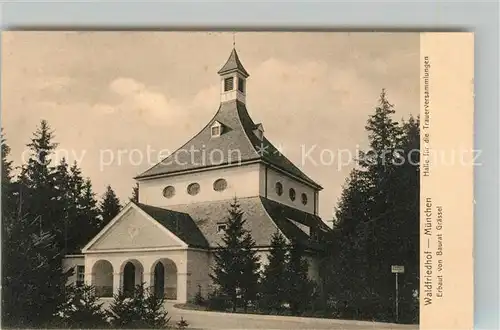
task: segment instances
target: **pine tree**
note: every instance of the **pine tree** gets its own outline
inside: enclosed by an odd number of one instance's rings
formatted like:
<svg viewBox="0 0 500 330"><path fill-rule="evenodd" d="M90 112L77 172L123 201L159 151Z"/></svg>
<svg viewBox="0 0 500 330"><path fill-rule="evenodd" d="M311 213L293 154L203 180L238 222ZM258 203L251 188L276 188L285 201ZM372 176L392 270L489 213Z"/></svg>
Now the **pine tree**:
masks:
<svg viewBox="0 0 500 330"><path fill-rule="evenodd" d="M103 304L95 294L95 288L88 285L78 286L70 285L66 287L65 296L66 300L60 308L58 314L66 328L103 328L108 326L106 319L106 315L102 307Z"/></svg>
<svg viewBox="0 0 500 330"><path fill-rule="evenodd" d="M50 232L57 236L56 238L58 246L62 246L63 242L61 233L61 229L64 228L63 221L57 199L58 192L55 188L54 180L55 178L55 169L50 158L57 146L53 141L54 135L47 122L42 120L28 146L31 154L27 163L22 167L18 182L18 192L23 203L22 207L24 212L38 218L39 223L42 230Z"/></svg>
<svg viewBox="0 0 500 330"><path fill-rule="evenodd" d="M137 184L133 187L132 194L132 198L131 196L130 200L135 203L139 203L139 183L135 183Z"/></svg>
<svg viewBox="0 0 500 330"><path fill-rule="evenodd" d="M210 276L219 289L222 294L226 295L232 304L232 310L235 311L238 304L239 299L242 298L244 307L248 305L248 300L254 297L257 288L259 263L256 253L253 249L255 245L248 230L244 229L245 220L243 218L243 214L237 201L236 197L230 206L226 224L226 229L222 239L223 243L214 253L215 265L213 272Z"/></svg>
<svg viewBox="0 0 500 330"><path fill-rule="evenodd" d="M259 273L260 265L260 259L255 250L256 244L248 230L244 235L242 242L243 262L243 272L241 278L241 292L244 311L246 312L250 301L256 301L258 292L258 285L260 278L260 271Z"/></svg>
<svg viewBox="0 0 500 330"><path fill-rule="evenodd" d="M101 224L100 213L97 200L93 191L92 184L88 177L83 183L82 192L80 196L79 204L80 210L81 233L81 240L79 246L80 249L86 244L99 232Z"/></svg>
<svg viewBox="0 0 500 330"><path fill-rule="evenodd" d="M304 256L304 251L302 246L296 242L292 242L291 248L289 250L289 254L286 273L287 295L287 300L293 315L300 315L306 308L310 304L312 295L312 284L308 277L308 263Z"/></svg>
<svg viewBox="0 0 500 330"><path fill-rule="evenodd" d="M99 206L102 221L99 229L101 229L108 223L120 212L121 208L120 202L118 198L112 188L108 184L106 191L103 196L101 202Z"/></svg>
<svg viewBox="0 0 500 330"><path fill-rule="evenodd" d="M406 307L409 316L409 309L416 310L412 297L418 283L418 257L418 195L419 189L418 158L419 138L418 121L412 118L406 123L399 123L391 119L395 112L393 105L388 102L386 92L382 91L379 104L365 126L369 136L369 149L362 154L358 163L359 169L353 170L340 199L335 215L336 221L330 246L333 252L328 260L330 273L327 285L341 317L365 318L387 321L394 321L394 278L390 271L391 265L403 265L410 270L405 281L410 283L401 291L408 303ZM414 148L417 152L413 156L413 163L408 162L408 156Z"/></svg>
<svg viewBox="0 0 500 330"><path fill-rule="evenodd" d="M275 232L271 238L271 245L268 257L268 264L265 266L261 286L261 298L259 306L269 311L281 311L283 305L287 300L287 290L288 288L285 279L287 275L288 254L287 253L288 250L286 240L279 232Z"/></svg>
<svg viewBox="0 0 500 330"><path fill-rule="evenodd" d="M11 150L7 143L2 129L1 134L1 150L2 162L1 166L2 174L1 182L2 186L2 201L1 206L2 218L4 225L6 220L11 218L15 213L15 201L13 181L12 168L12 161L8 159Z"/></svg>
<svg viewBox="0 0 500 330"><path fill-rule="evenodd" d="M166 328L168 323L170 319L167 312L164 307L165 297L161 295L156 294L152 287L150 287L145 290L144 299L142 305L144 309L142 319L144 323L147 328L156 329L161 329Z"/></svg>
<svg viewBox="0 0 500 330"><path fill-rule="evenodd" d="M117 328L135 328L142 329L146 328L157 329L166 327L170 319L164 308L164 297L158 296L152 288L145 288L143 283L136 286L130 296L126 295L121 289L119 293L114 295L114 299L109 308L107 313L112 325Z"/></svg>
<svg viewBox="0 0 500 330"><path fill-rule="evenodd" d="M64 248L64 253L70 253L71 248L68 249L68 243L71 243L70 233L69 229L76 216L76 202L72 194L70 184L70 174L68 165L65 159L63 158L58 166L56 166L53 177L54 177L54 187L55 191L53 207L57 209L56 214L58 214L60 218L58 222L61 225L53 230L60 247Z"/></svg>
<svg viewBox="0 0 500 330"><path fill-rule="evenodd" d="M2 237L4 245L3 258L3 285L2 296L3 320L4 324L16 327L47 327L53 320L54 316L63 302L64 296L64 289L69 273L62 270L62 257L55 243L55 237L49 233L39 230L38 219L32 216L25 216L9 222L9 226L5 229L5 236Z"/></svg>
<svg viewBox="0 0 500 330"><path fill-rule="evenodd" d="M114 298L107 311L108 317L110 320L112 326L116 328L133 328L137 326L141 319L141 313L135 307L132 300L121 290L116 294L115 293Z"/></svg>

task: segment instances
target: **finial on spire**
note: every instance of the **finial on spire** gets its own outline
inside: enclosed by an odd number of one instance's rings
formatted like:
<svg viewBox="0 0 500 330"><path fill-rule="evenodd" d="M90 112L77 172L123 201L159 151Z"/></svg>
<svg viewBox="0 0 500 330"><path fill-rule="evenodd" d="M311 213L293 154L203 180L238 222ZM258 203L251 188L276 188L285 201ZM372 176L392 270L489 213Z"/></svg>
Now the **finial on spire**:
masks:
<svg viewBox="0 0 500 330"><path fill-rule="evenodd" d="M235 48L235 32L233 32L233 48Z"/></svg>

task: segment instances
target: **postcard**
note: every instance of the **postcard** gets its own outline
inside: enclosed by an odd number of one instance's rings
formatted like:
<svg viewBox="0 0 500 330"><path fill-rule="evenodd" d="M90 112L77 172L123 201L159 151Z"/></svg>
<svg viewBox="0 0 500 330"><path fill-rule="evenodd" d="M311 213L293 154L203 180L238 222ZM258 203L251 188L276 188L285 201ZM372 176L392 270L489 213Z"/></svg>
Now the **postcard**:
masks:
<svg viewBox="0 0 500 330"><path fill-rule="evenodd" d="M474 67L474 33L229 31L10 31L2 33L2 326L8 328L313 329L471 329L473 325L473 171L481 154L473 149Z"/></svg>

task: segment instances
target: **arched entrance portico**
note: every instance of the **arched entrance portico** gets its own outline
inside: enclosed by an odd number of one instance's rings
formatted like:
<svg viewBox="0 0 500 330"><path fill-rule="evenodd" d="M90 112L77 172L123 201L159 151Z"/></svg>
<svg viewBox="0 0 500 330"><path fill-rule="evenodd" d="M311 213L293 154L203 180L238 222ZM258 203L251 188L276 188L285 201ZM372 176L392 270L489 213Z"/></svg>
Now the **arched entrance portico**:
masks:
<svg viewBox="0 0 500 330"><path fill-rule="evenodd" d="M154 288L153 289L156 295L162 295L169 300L176 300L178 295L177 294L177 268L175 263L171 260L167 258L162 258L154 263L151 271L152 277L151 282Z"/></svg>
<svg viewBox="0 0 500 330"><path fill-rule="evenodd" d="M93 265L92 270L91 284L94 286L96 295L99 297L112 297L113 293L113 266L109 261L105 260L99 260Z"/></svg>
<svg viewBox="0 0 500 330"><path fill-rule="evenodd" d="M143 283L143 266L139 261L135 260L129 260L122 265L121 278L121 287L125 295L131 295L133 292L135 287Z"/></svg>

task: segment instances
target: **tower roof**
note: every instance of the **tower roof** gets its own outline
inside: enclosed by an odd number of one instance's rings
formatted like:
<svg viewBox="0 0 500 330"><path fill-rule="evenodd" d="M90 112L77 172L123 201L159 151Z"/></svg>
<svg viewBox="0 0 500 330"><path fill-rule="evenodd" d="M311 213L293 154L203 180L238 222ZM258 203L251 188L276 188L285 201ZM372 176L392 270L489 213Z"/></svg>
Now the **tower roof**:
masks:
<svg viewBox="0 0 500 330"><path fill-rule="evenodd" d="M236 71L240 73L245 76L245 78L249 77L248 73L243 66L238 56L235 48L234 47L228 59L224 65L218 72L220 75Z"/></svg>
<svg viewBox="0 0 500 330"><path fill-rule="evenodd" d="M161 175L170 175L192 170L214 166L246 163L251 162L264 162L281 170L320 190L321 186L306 175L280 152L271 142L264 137L263 140L259 140L253 132L256 126L250 117L244 103L235 100L222 103L215 115L200 132L179 149L162 161L135 178L143 179ZM224 128L220 136L216 138L211 138L211 126L216 121L221 123ZM222 151L221 159L204 159L214 150ZM235 156L229 151L239 149L239 159L231 159ZM190 153L186 150L202 150L206 152Z"/></svg>

